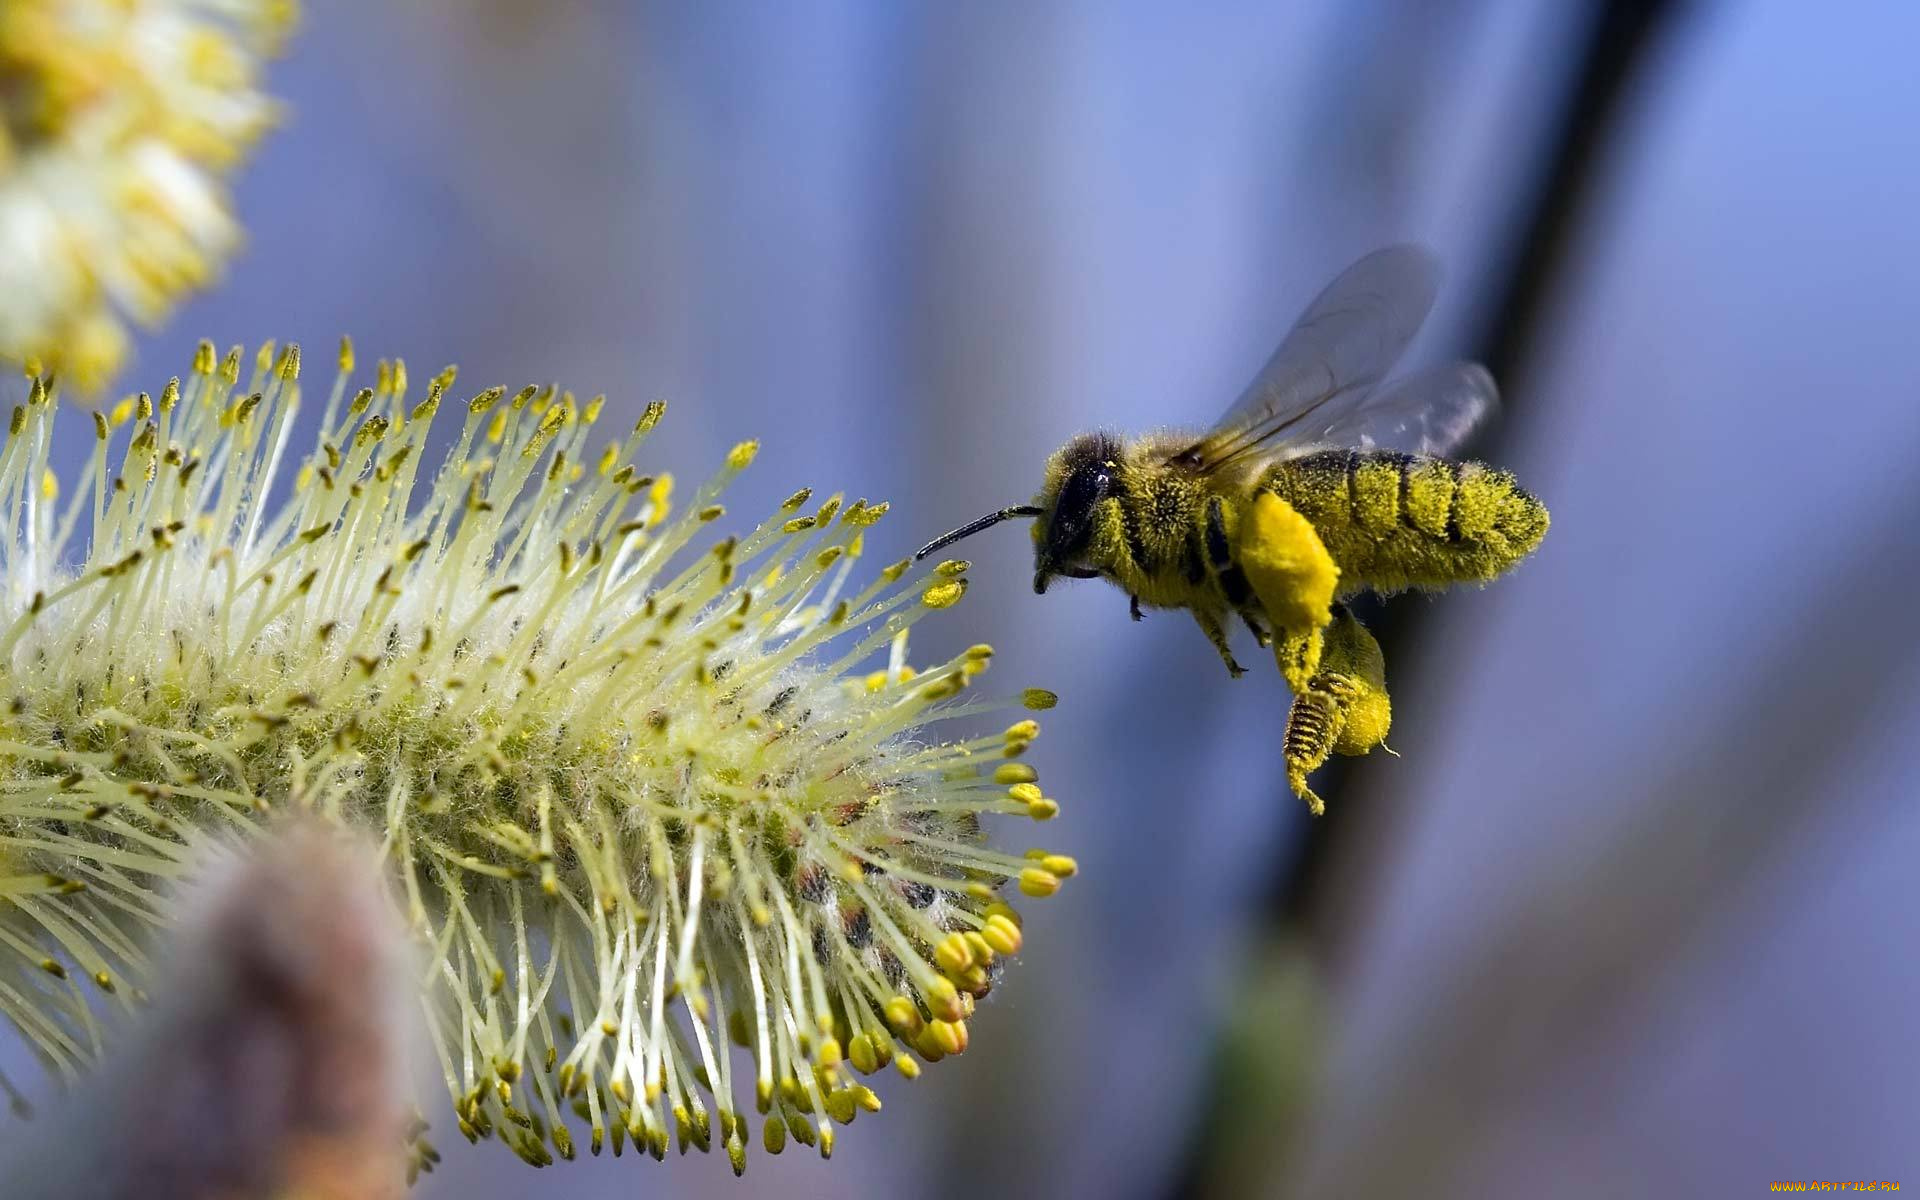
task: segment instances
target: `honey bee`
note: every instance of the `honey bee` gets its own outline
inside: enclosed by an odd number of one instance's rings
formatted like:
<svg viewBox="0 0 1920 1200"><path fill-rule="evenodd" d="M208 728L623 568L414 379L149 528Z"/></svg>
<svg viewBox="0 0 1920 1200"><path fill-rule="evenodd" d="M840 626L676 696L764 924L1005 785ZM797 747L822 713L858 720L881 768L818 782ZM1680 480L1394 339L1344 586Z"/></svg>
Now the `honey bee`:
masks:
<svg viewBox="0 0 1920 1200"><path fill-rule="evenodd" d="M1162 431L1128 439L1101 431L1075 437L1051 457L1034 502L1001 509L937 538L918 552L919 559L1004 520L1034 517L1035 592L1044 593L1054 578L1106 578L1128 593L1133 620L1145 609L1186 609L1236 678L1244 673L1229 644L1230 621L1238 616L1262 647L1270 646L1295 698L1283 743L1290 784L1317 814L1324 808L1305 780L1331 753L1362 754L1383 743L1391 717L1379 645L1344 604L1362 593L1389 594L1492 581L1534 550L1547 532L1548 511L1503 470L1447 457L1497 406L1497 391L1490 373L1474 363L1453 363L1383 382L1433 306L1440 278L1436 259L1424 248L1402 245L1372 252L1335 278L1306 309L1257 376L1211 430L1201 436Z"/></svg>

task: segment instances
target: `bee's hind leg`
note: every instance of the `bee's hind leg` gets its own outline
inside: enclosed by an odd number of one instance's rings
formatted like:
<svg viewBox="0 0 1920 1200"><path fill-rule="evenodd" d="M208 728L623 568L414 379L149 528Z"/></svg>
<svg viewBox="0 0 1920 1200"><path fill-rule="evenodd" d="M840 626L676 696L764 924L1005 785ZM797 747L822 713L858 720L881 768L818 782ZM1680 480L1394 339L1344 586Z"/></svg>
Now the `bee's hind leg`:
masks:
<svg viewBox="0 0 1920 1200"><path fill-rule="evenodd" d="M1138 595L1129 595L1130 606L1130 614L1133 621L1138 622L1143 620L1143 615Z"/></svg>
<svg viewBox="0 0 1920 1200"><path fill-rule="evenodd" d="M1217 615L1196 609L1193 610L1196 621L1220 655L1232 678L1236 679L1245 674L1246 669L1239 664L1232 654L1223 621Z"/></svg>
<svg viewBox="0 0 1920 1200"><path fill-rule="evenodd" d="M1296 697L1288 713L1283 740L1283 758L1290 788L1297 797L1305 802L1313 816L1324 815L1324 802L1308 785L1307 778L1328 760L1342 731L1345 717L1341 676L1318 676L1315 685Z"/></svg>
<svg viewBox="0 0 1920 1200"><path fill-rule="evenodd" d="M1356 757L1382 746L1391 723L1391 703L1386 689L1383 657L1378 643L1347 609L1338 606L1306 683L1296 687L1296 696L1288 715L1283 742L1283 755L1290 787L1316 817L1324 812L1324 803L1308 786L1307 779L1335 753ZM1283 669L1301 668L1312 648L1307 643L1288 639L1302 653L1282 662Z"/></svg>

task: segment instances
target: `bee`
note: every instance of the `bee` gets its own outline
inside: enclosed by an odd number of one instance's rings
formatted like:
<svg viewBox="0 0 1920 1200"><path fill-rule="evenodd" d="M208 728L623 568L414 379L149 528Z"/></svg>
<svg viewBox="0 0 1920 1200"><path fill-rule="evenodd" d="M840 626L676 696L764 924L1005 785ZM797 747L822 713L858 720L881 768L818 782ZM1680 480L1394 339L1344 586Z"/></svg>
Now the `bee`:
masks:
<svg viewBox="0 0 1920 1200"><path fill-rule="evenodd" d="M1245 673L1228 642L1236 617L1263 647L1270 646L1295 699L1283 745L1291 787L1317 813L1324 809L1305 780L1331 753L1362 754L1383 743L1391 719L1379 646L1346 605L1353 597L1490 582L1537 548L1549 527L1547 509L1504 471L1447 456L1497 407L1496 383L1483 367L1460 361L1387 381L1389 373L1426 318L1439 289L1439 264L1424 248L1402 244L1368 254L1335 278L1302 314L1263 368L1217 423L1204 434L1157 432L1131 438L1098 431L1076 437L1051 456L1034 502L1000 509L937 538L917 552L920 559L1004 520L1033 517L1036 594L1057 578L1105 578L1126 592L1135 621L1148 609L1184 609L1191 615L1235 679Z"/></svg>

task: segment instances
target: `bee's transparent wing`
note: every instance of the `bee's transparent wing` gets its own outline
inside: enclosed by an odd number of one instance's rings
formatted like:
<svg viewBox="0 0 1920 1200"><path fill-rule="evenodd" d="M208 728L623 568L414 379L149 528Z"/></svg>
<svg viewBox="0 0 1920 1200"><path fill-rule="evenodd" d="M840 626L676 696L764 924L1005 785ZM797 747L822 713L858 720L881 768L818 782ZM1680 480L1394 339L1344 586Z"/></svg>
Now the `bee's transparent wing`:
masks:
<svg viewBox="0 0 1920 1200"><path fill-rule="evenodd" d="M1330 423L1315 414L1333 404L1345 409L1359 403L1386 375L1421 326L1437 294L1440 267L1431 252L1419 246L1397 245L1364 256L1329 284L1301 316L1259 374L1207 436L1173 456L1171 461L1201 471L1211 471L1251 455L1269 453L1272 442L1310 441Z"/></svg>
<svg viewBox="0 0 1920 1200"><path fill-rule="evenodd" d="M1498 405L1496 382L1486 368L1472 362L1457 362L1416 372L1366 393L1348 393L1353 398L1340 397L1306 415L1297 440L1291 436L1288 441L1307 449L1315 446L1394 450L1442 456L1452 453Z"/></svg>

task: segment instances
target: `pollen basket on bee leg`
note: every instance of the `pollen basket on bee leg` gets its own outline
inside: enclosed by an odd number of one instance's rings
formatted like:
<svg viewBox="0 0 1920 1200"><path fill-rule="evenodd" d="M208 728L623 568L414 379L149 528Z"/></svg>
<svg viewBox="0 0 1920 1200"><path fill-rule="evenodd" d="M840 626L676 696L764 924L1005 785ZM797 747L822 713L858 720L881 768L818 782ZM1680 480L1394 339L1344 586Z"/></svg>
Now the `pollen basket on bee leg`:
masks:
<svg viewBox="0 0 1920 1200"><path fill-rule="evenodd" d="M1340 572L1312 524L1284 501L1268 492L1256 496L1240 526L1237 560L1263 610L1282 634L1296 634L1325 626L1331 618L1331 607Z"/></svg>

